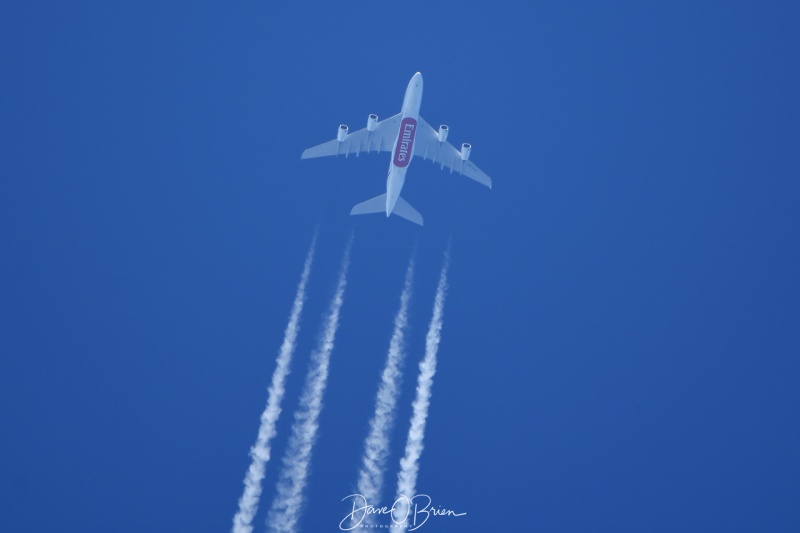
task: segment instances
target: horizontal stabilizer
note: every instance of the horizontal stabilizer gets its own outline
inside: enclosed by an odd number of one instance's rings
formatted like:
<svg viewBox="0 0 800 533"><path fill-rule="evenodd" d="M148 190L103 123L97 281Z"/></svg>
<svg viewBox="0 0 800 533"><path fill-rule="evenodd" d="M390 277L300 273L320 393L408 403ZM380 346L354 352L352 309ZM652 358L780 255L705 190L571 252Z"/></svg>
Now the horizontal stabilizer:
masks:
<svg viewBox="0 0 800 533"><path fill-rule="evenodd" d="M356 205L352 209L350 215L356 215L382 213L386 213L386 193ZM392 213L408 220L421 226L423 225L423 217L409 204L401 197L398 197Z"/></svg>
<svg viewBox="0 0 800 533"><path fill-rule="evenodd" d="M418 211L417 211L401 197L398 197L394 208L392 212L393 213L421 226L423 225L423 218Z"/></svg>
<svg viewBox="0 0 800 533"><path fill-rule="evenodd" d="M386 194L381 195L376 197L361 203L360 203L353 207L350 214L355 215L378 213L386 213Z"/></svg>

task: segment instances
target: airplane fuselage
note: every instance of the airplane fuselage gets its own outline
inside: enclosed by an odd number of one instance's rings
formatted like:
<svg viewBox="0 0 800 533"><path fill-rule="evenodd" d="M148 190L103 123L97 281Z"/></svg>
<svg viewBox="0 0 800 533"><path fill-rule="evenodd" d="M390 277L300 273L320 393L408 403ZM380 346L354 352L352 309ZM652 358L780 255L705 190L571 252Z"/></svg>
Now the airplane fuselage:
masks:
<svg viewBox="0 0 800 533"><path fill-rule="evenodd" d="M402 118L397 138L395 142L387 178L386 213L387 217L392 213L405 181L405 176L413 155L413 145L416 134L423 91L423 81L421 73L416 73L409 82L404 99L401 114Z"/></svg>

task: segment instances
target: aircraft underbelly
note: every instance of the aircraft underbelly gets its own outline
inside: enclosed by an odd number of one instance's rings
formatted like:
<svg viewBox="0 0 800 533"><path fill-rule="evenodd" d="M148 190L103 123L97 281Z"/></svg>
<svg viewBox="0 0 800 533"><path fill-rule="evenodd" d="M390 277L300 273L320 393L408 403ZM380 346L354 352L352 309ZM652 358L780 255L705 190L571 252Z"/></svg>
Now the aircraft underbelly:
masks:
<svg viewBox="0 0 800 533"><path fill-rule="evenodd" d="M392 212L405 182L405 178L407 167L401 168L397 167L391 164L387 179L387 199L386 212L387 216Z"/></svg>
<svg viewBox="0 0 800 533"><path fill-rule="evenodd" d="M407 170L413 156L413 146L417 131L422 94L422 87L421 78L415 76L409 84L403 103L401 123L392 153L392 157L387 178L386 213L388 217L394 209L403 187Z"/></svg>

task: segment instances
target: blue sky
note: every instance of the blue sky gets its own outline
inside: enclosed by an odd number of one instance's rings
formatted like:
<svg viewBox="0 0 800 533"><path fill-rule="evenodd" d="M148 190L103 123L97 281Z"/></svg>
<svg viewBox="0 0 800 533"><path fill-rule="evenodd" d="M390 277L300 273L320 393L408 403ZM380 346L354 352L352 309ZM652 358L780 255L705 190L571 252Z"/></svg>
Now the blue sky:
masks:
<svg viewBox="0 0 800 533"><path fill-rule="evenodd" d="M441 504L468 514L423 526L422 531L625 531L792 530L800 527L800 419L799 200L800 10L795 3L678 2L663 6L575 1L521 6L502 3L208 3L7 2L0 10L0 525L4 531L221 531L229 529L292 299L315 227L321 228L309 296L255 530L263 530L293 412L349 234L354 232L353 256L302 522L303 531L333 531L347 510L340 499L351 494L409 255L418 249L409 348L388 479L393 486L444 249L452 238L450 287L418 486ZM383 192L388 155L299 161L302 149L333 138L339 122L362 128L370 112L385 118L399 112L406 83L419 70L426 79L421 113L432 125L447 123L452 143L472 142L472 160L494 178L493 191L417 160L410 167L403 196L426 217L422 230L397 217L348 217L351 206Z"/></svg>

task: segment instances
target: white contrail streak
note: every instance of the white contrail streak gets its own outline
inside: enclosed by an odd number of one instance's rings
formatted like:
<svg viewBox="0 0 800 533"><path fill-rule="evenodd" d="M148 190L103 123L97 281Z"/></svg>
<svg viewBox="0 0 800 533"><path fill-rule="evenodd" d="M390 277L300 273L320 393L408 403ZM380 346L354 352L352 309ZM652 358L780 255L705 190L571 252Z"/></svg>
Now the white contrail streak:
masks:
<svg viewBox="0 0 800 533"><path fill-rule="evenodd" d="M412 405L413 412L404 455L400 462L401 469L398 475L397 498L414 498L416 491L416 484L419 467L419 459L424 447L423 442L434 376L436 369L438 348L440 341L443 322L443 311L447 287L447 273L449 265L449 247L448 245L436 292L433 313L426 338L425 355L419 366L420 370L416 391L416 397ZM398 510L398 519L403 518L402 510Z"/></svg>
<svg viewBox="0 0 800 533"><path fill-rule="evenodd" d="M371 505L378 506L380 501L387 458L389 453L390 434L394 424L396 407L403 374L401 367L405 357L405 335L408 325L408 308L412 290L414 263L412 258L407 268L403 290L400 299L400 307L395 317L393 333L390 342L386 361L376 398L375 412L370 422L368 435L365 441L363 458L357 484L358 491ZM373 524L374 515L367 515L362 525Z"/></svg>
<svg viewBox="0 0 800 533"><path fill-rule="evenodd" d="M316 439L323 397L328 376L330 356L334 346L335 335L338 328L340 311L343 301L352 243L352 234L346 247L337 285L317 348L312 352L310 366L296 413L291 435L283 460L283 467L277 484L277 493L267 517L267 526L271 531L293 533L296 529L303 501L303 493L307 480L313 445Z"/></svg>
<svg viewBox="0 0 800 533"><path fill-rule="evenodd" d="M257 511L262 488L261 483L265 475L265 467L270 457L270 442L276 432L276 423L281 412L281 404L285 391L285 382L296 345L300 319L305 298L306 288L313 260L317 237L316 230L305 261L305 262L280 349L268 394L267 405L261 415L260 424L256 441L250 451L252 461L244 479L244 491L239 500L239 509L234 517L232 531L236 533L249 533L253 530L252 521Z"/></svg>

